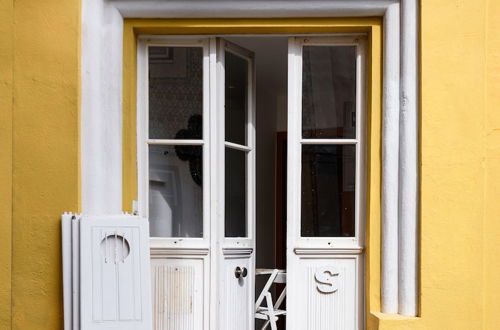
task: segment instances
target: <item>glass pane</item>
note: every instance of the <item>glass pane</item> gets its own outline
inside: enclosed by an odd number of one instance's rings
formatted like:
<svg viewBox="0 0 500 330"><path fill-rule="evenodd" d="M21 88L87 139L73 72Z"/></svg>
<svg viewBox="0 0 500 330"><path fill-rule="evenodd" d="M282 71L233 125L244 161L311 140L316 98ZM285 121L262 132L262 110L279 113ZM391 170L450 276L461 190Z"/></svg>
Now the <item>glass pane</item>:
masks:
<svg viewBox="0 0 500 330"><path fill-rule="evenodd" d="M203 88L203 49L199 47L149 47L149 138L154 139L202 139Z"/></svg>
<svg viewBox="0 0 500 330"><path fill-rule="evenodd" d="M355 237L355 145L302 145L302 184L301 207L301 237Z"/></svg>
<svg viewBox="0 0 500 330"><path fill-rule="evenodd" d="M225 141L246 145L247 103L248 61L229 52L225 52Z"/></svg>
<svg viewBox="0 0 500 330"><path fill-rule="evenodd" d="M202 166L202 146L149 146L149 213L150 233L151 237L203 237L203 200L202 179L203 175Z"/></svg>
<svg viewBox="0 0 500 330"><path fill-rule="evenodd" d="M303 52L302 111L302 138L356 138L356 46L304 46Z"/></svg>
<svg viewBox="0 0 500 330"><path fill-rule="evenodd" d="M246 165L246 152L232 149L226 147L225 154L225 237L247 237L246 222L247 208Z"/></svg>

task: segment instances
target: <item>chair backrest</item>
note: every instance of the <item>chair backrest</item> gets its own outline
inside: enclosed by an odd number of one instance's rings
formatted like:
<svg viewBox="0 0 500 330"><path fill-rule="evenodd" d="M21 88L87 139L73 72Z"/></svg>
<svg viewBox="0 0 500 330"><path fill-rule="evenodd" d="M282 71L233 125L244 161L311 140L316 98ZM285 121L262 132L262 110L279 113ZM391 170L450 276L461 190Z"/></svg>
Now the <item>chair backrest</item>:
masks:
<svg viewBox="0 0 500 330"><path fill-rule="evenodd" d="M255 308L258 309L263 301L267 292L269 292L270 289L273 283L277 283L282 284L286 283L286 273L284 270L274 269L271 273L265 285L256 301ZM262 275L269 274L269 272L266 272Z"/></svg>
<svg viewBox="0 0 500 330"><path fill-rule="evenodd" d="M285 272L281 272L277 274L274 280L274 283L285 284L286 282L286 274Z"/></svg>

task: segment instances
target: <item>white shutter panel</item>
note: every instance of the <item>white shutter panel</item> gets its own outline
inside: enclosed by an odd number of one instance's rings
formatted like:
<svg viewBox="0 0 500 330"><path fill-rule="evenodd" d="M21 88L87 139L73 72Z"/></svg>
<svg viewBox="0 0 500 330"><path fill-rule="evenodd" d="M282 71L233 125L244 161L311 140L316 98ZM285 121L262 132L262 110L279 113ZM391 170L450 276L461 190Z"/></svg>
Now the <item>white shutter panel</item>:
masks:
<svg viewBox="0 0 500 330"><path fill-rule="evenodd" d="M112 216L91 216L72 217L71 224L73 233L71 246L67 247L68 241L65 237L64 232L68 232L67 215L63 215L63 244L65 249L71 249L72 295L71 308L69 305L68 290L65 280L65 317L71 317L71 321L65 320L65 327L72 323L72 330L92 330L109 329L132 330L150 330L152 325L151 310L149 240L149 232L148 221L143 218L128 215ZM68 279L68 252L63 253L65 275L64 279ZM72 315L68 316L68 310L72 311Z"/></svg>
<svg viewBox="0 0 500 330"><path fill-rule="evenodd" d="M62 250L63 272L64 306L64 329L69 330L74 329L73 324L73 303L72 290L73 284L72 259L73 261L72 252L72 221L73 215L69 213L64 213L62 216Z"/></svg>

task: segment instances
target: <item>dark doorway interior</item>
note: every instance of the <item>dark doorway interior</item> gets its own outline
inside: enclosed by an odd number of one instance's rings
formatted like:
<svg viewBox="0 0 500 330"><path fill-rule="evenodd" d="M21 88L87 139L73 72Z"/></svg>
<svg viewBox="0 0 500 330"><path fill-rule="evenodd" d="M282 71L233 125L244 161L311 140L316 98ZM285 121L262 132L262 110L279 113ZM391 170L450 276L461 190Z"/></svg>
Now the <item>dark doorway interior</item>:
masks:
<svg viewBox="0 0 500 330"><path fill-rule="evenodd" d="M225 37L230 41L254 52L255 56L256 92L256 233L256 268L286 269L286 140L287 118L287 78L288 66L287 62L288 46L288 39L284 36L255 37L251 36L238 36L236 37ZM268 276L256 276L256 297L260 294L268 278ZM271 291L275 301L282 288L276 288ZM262 320L256 320L256 329L261 329L263 324ZM280 329L284 329L284 318L280 317Z"/></svg>
<svg viewBox="0 0 500 330"><path fill-rule="evenodd" d="M277 132L276 141L276 216L275 220L276 224L276 239L275 243L276 255L276 267L282 269L286 269L286 225L287 221L286 217L287 213L286 195L287 187L286 183L287 169L287 132Z"/></svg>
<svg viewBox="0 0 500 330"><path fill-rule="evenodd" d="M280 269L286 269L286 253L287 209L286 197L287 197L287 132L277 132L276 137L276 190L275 233L276 267ZM285 329L285 320L281 319L278 322L278 329L283 330ZM277 286L277 291L280 292L283 290L283 285L279 284ZM286 300L283 306L286 310Z"/></svg>

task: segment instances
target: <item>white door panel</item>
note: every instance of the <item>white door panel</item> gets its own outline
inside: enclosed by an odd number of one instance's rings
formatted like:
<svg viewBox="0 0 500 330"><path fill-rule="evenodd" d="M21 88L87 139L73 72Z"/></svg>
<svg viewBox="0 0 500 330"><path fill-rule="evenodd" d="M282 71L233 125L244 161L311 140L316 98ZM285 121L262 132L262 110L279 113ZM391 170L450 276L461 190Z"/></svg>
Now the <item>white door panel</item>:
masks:
<svg viewBox="0 0 500 330"><path fill-rule="evenodd" d="M358 329L358 312L357 299L358 293L357 282L358 256L347 256L343 257L335 256L336 257L318 259L305 257L298 258L297 279L301 284L298 294L301 298L296 306L303 311L303 317L300 318L298 328L300 329L331 330Z"/></svg>
<svg viewBox="0 0 500 330"><path fill-rule="evenodd" d="M139 213L150 218L151 267L153 318L153 330L188 330L209 329L211 232L210 147L210 115L209 42L208 38L190 37L182 38L159 36L140 36L138 43L138 83L137 90L138 128L137 143L138 147Z"/></svg>
<svg viewBox="0 0 500 330"><path fill-rule="evenodd" d="M287 199L287 330L331 330L335 329L358 330L363 328L363 262L364 234L363 189L364 177L362 167L364 156L364 118L365 114L364 59L364 37L360 35L332 37L289 38L288 112Z"/></svg>
<svg viewBox="0 0 500 330"><path fill-rule="evenodd" d="M160 259L156 254L151 261L153 300L153 311L154 329L161 330L175 329L180 330L189 330L204 329L208 324L207 319L204 319L204 309L208 303L206 286L208 285L207 259L203 256L195 257L162 256Z"/></svg>
<svg viewBox="0 0 500 330"><path fill-rule="evenodd" d="M218 298L219 315L217 329L234 330L234 329L253 330L254 324L253 304L254 298L255 240L255 163L254 56L252 52L223 39L216 39L217 65L218 125L218 149L219 171L218 188L219 204L215 243L218 247L217 274L214 285L220 294ZM235 276L236 269L241 273Z"/></svg>
<svg viewBox="0 0 500 330"><path fill-rule="evenodd" d="M252 297L252 276L253 274L251 260L252 251L247 249L242 251L239 255L231 254L239 251L225 251L224 258L224 267L220 284L221 290L221 300L220 317L224 330L232 330L237 329L246 330L251 329L250 321L254 318L249 319L247 316L252 314L253 305L248 297Z"/></svg>

